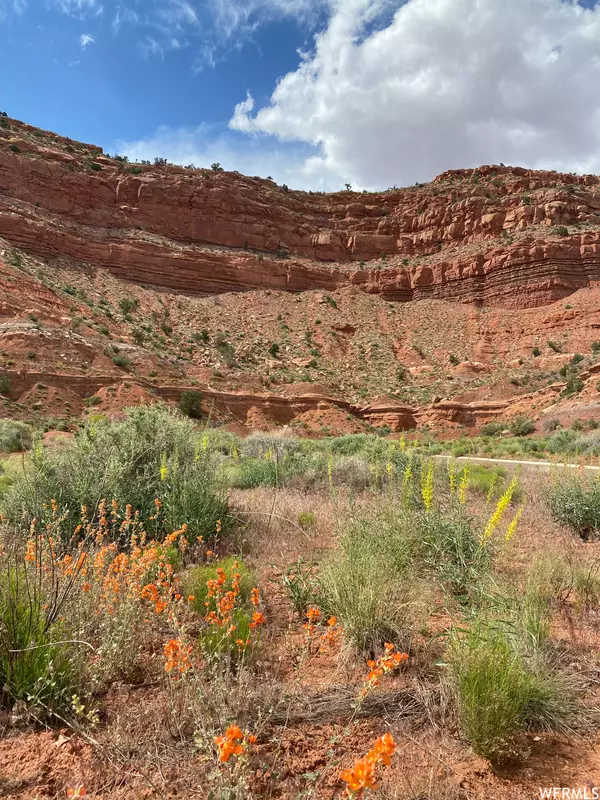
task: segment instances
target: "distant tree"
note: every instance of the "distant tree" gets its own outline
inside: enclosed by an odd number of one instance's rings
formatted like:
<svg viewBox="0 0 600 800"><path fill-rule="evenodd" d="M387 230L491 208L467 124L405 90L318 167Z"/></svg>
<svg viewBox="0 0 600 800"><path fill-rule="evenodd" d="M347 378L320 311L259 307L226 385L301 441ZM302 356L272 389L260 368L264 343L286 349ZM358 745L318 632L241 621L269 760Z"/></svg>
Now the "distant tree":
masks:
<svg viewBox="0 0 600 800"><path fill-rule="evenodd" d="M192 418L200 418L202 414L201 404L202 396L200 392L196 390L187 390L182 393L178 405L179 410L185 415Z"/></svg>
<svg viewBox="0 0 600 800"><path fill-rule="evenodd" d="M225 170L219 162L214 162L211 166L211 170L215 171L216 172L222 172Z"/></svg>
<svg viewBox="0 0 600 800"><path fill-rule="evenodd" d="M350 183L345 183L345 187L348 192L351 191L352 187Z"/></svg>

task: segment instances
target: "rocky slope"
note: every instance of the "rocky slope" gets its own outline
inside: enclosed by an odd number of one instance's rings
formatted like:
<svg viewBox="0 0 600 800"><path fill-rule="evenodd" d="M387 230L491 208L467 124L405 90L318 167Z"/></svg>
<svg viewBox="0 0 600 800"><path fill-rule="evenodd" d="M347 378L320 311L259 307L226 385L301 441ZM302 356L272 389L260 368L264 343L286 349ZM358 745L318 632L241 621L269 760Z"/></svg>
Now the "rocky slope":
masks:
<svg viewBox="0 0 600 800"><path fill-rule="evenodd" d="M364 430L376 426L397 430L426 425L469 429L488 419L522 411L536 415L567 413L580 401L595 408L596 338L600 339L600 181L594 176L576 176L499 166L445 173L429 184L377 193L342 192L330 194L291 191L266 179L191 167L130 163L96 149L3 117L0 121L0 315L0 377L4 376L4 413L29 419L48 417L66 422L88 406L111 412L125 404L158 397L174 401L186 386L201 389L207 411L257 428L285 422L312 433ZM559 371L577 352L586 356L578 367L583 388L564 397L566 378Z"/></svg>

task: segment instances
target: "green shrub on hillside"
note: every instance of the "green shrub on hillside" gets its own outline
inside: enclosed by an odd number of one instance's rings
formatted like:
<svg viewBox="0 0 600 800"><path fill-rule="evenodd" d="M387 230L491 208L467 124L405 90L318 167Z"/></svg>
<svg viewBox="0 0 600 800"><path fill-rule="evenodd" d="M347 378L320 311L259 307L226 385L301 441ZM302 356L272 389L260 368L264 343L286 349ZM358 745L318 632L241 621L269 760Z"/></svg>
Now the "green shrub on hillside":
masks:
<svg viewBox="0 0 600 800"><path fill-rule="evenodd" d="M509 422L509 429L514 436L526 436L535 431L535 423L529 418L523 415L519 415Z"/></svg>
<svg viewBox="0 0 600 800"><path fill-rule="evenodd" d="M202 410L201 406L202 400L202 396L200 392L196 390L187 390L182 392L178 404L179 410L186 416L195 419L199 419L202 415Z"/></svg>

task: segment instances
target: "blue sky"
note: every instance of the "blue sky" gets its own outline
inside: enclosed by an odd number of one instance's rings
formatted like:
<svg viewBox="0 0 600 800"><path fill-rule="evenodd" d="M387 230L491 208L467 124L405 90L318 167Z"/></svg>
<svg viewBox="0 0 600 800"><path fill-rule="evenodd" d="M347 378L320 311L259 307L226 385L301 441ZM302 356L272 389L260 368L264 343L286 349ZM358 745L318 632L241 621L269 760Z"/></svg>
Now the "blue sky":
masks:
<svg viewBox="0 0 600 800"><path fill-rule="evenodd" d="M429 179L444 169L499 161L582 171L600 171L600 100L594 87L600 85L600 11L593 0L399 0L0 0L0 109L32 124L141 159L159 156L202 165L218 159L227 168L272 177L300 188L341 188L348 179L356 188L382 188Z"/></svg>
<svg viewBox="0 0 600 800"><path fill-rule="evenodd" d="M319 22L319 13L309 20L282 16L251 31L242 26L231 35L217 24L204 4L190 3L199 23L181 27L176 20L176 3L171 17L160 17L161 10L169 11L169 2L154 4L154 13L141 12L135 2L128 7L140 16L137 21L128 20L121 1L105 0L101 3L36 0L11 8L12 0L6 0L4 20L0 23L0 74L5 76L0 89L0 103L13 116L76 138L110 147L119 139L139 139L163 123L176 127L205 124L226 128L233 109L251 87L257 97L267 102L278 77L294 69L299 61L297 49L311 47L311 32Z"/></svg>

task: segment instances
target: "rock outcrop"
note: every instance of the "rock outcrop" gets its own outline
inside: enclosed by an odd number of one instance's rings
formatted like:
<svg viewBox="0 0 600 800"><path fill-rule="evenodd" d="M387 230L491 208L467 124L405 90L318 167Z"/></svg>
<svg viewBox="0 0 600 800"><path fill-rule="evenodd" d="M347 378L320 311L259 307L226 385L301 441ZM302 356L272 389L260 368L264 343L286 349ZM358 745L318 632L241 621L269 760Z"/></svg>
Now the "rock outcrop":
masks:
<svg viewBox="0 0 600 800"><path fill-rule="evenodd" d="M10 120L0 130L0 235L17 247L47 259L63 256L109 270L120 278L196 295L267 288L294 291L317 289L332 291L350 284L393 301L419 300L425 297L496 306L531 307L551 302L600 280L600 184L595 176L577 176L497 166L447 172L426 185L377 193L340 192L329 194L289 191L270 180L175 166L131 165L103 155L101 149L73 142Z"/></svg>

